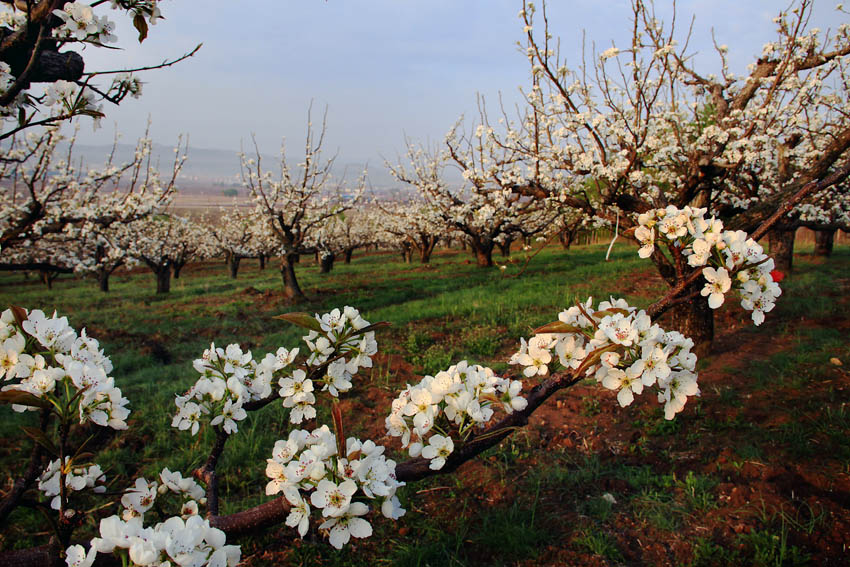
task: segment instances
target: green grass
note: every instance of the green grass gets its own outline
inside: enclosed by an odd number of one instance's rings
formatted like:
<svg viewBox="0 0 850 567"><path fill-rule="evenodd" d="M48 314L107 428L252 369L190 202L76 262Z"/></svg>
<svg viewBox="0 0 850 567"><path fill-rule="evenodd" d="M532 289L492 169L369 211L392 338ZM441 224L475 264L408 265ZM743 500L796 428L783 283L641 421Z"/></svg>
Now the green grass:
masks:
<svg viewBox="0 0 850 567"><path fill-rule="evenodd" d="M102 440L101 461L118 491L139 474L151 479L164 466L186 472L199 465L213 438L207 430L196 437L170 428L174 395L184 391L198 378L191 364L213 340L219 346L238 341L258 357L281 346L297 347L303 331L272 317L288 311L322 312L343 305L355 305L369 321L389 320L393 327L378 336L380 352L398 354L419 374L434 373L464 358L502 371L519 338L551 320L577 298L608 299L634 272L651 268L628 246L615 246L610 263L604 261L605 245L541 251L520 279L465 263L467 256L456 251L435 255L428 270L398 262L394 253L355 257L350 266L338 262L330 274L321 274L308 258L296 269L309 302L288 306L280 293L280 276L271 263L264 272L244 261L238 280L227 279L224 264L188 266L167 295L156 296L153 275L143 270L113 276L109 294L98 293L95 281L61 277L50 291L18 274L0 274L0 302L64 313L76 329L86 327L113 360L116 383L131 401L130 431ZM774 427L763 427L734 412L716 419L688 407L687 417L667 422L659 410L629 409L620 423L644 434L623 454L554 450L523 432L484 454L483 461L497 483L516 496L498 505L483 504L471 495L462 473L417 484L403 493L408 514L398 523L375 519L376 535L361 554L355 547L338 553L317 538L288 545L287 565L374 565L376 557L395 565L511 565L522 560L532 561L551 540L615 563L636 559L617 541L618 523L625 515L636 525L672 535L718 507L718 486L729 473L687 472L664 452L664 445L685 437L696 446L705 434L722 436L742 460L825 458L850 460L850 415L842 389L834 388L816 400L817 418L811 418L811 407L782 407L796 419ZM752 402L748 397L777 388L800 390L822 383L831 356L850 364L850 346L842 330L829 326L836 302L829 294L829 279L846 277L850 250L839 246L834 260L817 266L799 262L775 311L786 326L747 330L759 337L783 332L789 348L747 364L740 370L750 382L747 387L717 387L718 404L742 410ZM275 440L287 435L286 412L276 403L239 424L243 434L231 439L221 462L223 512L235 511L264 501L264 463ZM694 565L711 565L711 556L774 565L804 565L809 551L792 539L819 521L818 510L784 509L735 542L694 538ZM0 467L8 480L25 460L14 443L20 424L34 424L34 416L7 414L0 422ZM34 516L17 512L0 545L42 543ZM385 360L363 375L360 383L394 392L405 385ZM450 490L437 520L422 510L425 497L414 492L447 484ZM602 420L606 401L590 395L582 400L580 416ZM278 545L274 530L247 541L247 551ZM355 396L382 421L386 407ZM647 298L625 295L632 304L646 305ZM741 546L723 556L716 551L730 545ZM819 325L794 325L802 317ZM601 497L607 492L616 497L615 505Z"/></svg>

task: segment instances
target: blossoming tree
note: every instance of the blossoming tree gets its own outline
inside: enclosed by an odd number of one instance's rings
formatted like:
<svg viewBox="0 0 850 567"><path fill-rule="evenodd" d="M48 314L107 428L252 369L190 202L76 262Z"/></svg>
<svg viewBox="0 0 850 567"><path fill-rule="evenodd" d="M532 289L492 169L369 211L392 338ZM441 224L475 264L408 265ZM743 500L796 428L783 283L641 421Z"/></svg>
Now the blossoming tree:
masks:
<svg viewBox="0 0 850 567"><path fill-rule="evenodd" d="M107 157L105 165L97 168L85 169L73 159L74 139L66 140L58 129L52 128L40 135L28 134L25 142L7 141L4 157L0 159L0 180L4 181L0 190L0 270L49 269L56 271L84 271L97 268L98 262L111 256L106 250L96 261L88 256L97 256L97 246L104 245L111 227L132 222L161 210L168 205L176 190L175 183L185 159L185 148L178 144L171 170L161 173L152 162L150 137L138 140L133 158L125 163L115 163L112 155ZM74 249L82 253L75 256Z"/></svg>
<svg viewBox="0 0 850 567"><path fill-rule="evenodd" d="M716 46L721 70L719 77L697 69L688 50L688 36L680 37L676 29L655 17L650 3L632 1L633 34L629 45L605 50L577 69L569 69L559 52L543 7L541 28L535 27L541 17L532 3L525 3L520 15L525 26L526 52L533 74L524 119L495 132L497 144L521 155L534 175L518 180L514 190L531 197L557 200L586 214L619 225L643 244L669 230L680 231L678 224L669 221L637 231L640 215L661 207L702 207L731 227L752 232L766 218L793 197L796 205L808 195L828 191L850 170L846 153L850 145L850 123L846 119L846 68L850 54L850 29L845 23L829 34L806 27L812 2L803 0L777 17L777 41L769 43L745 76L736 76L727 69L727 46ZM713 320L707 300L679 303L673 311L674 326L699 343L709 343L713 335ZM651 256L662 277L674 288L690 278L692 268L677 248L653 246ZM781 256L779 240L773 238L773 251ZM690 292L699 296L698 286Z"/></svg>
<svg viewBox="0 0 850 567"><path fill-rule="evenodd" d="M531 235L544 230L558 216L549 198L528 199L515 190L517 181L526 178L527 167L521 152L498 143L490 126L483 120L470 135L463 131L463 123L459 120L446 137L444 151L430 152L408 143L409 167L401 165L391 166L391 171L397 179L416 188L429 207L439 215L447 230L457 230L466 235L480 267L493 266L492 251L499 244L508 244L519 235ZM456 189L447 179L444 171L449 165L457 168L466 183Z"/></svg>
<svg viewBox="0 0 850 567"><path fill-rule="evenodd" d="M178 279L181 268L190 260L196 257L204 247L204 240L207 236L205 229L189 219L169 214L161 214L134 222L124 227L124 244L129 250L129 254L145 265L154 273L157 282L156 293L169 293L172 275Z"/></svg>
<svg viewBox="0 0 850 567"><path fill-rule="evenodd" d="M299 255L305 252L305 243L309 234L337 215L350 209L358 202L365 188L365 176L360 178L355 188L349 191L342 185L334 185L331 175L334 158L322 159L322 148L327 124L324 118L320 131L315 132L308 116L304 158L298 167L298 171L292 171L286 159L285 145L281 149L280 172L279 178L275 179L270 172L263 169L259 148L256 149L256 158L249 158L243 153L241 157L243 183L254 198L258 213L266 218L281 247L281 271L284 295L291 300L298 301L306 298L296 279L295 268Z"/></svg>

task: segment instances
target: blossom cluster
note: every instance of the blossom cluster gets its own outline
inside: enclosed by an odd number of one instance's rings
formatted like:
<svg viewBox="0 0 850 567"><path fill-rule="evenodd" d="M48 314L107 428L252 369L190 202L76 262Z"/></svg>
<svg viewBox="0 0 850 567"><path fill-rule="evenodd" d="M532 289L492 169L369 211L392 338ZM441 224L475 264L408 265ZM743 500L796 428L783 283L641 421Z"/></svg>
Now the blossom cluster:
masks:
<svg viewBox="0 0 850 567"><path fill-rule="evenodd" d="M133 486L125 491L121 498L123 509L121 516L115 515L102 519L99 525L99 537L92 538L88 552L82 545L71 545L66 551L66 564L70 567L90 567L99 553L111 554L117 553L129 559L131 564L139 567L168 565L217 566L234 566L239 562L241 555L239 546L227 545L224 532L210 526L209 522L198 514L198 504L205 504L204 491L192 478L183 478L180 472L173 472L166 468L160 474L160 483L138 478ZM154 507L155 502L161 510L163 504L156 497L171 494L181 497L180 513L148 527L144 527L145 513Z"/></svg>
<svg viewBox="0 0 850 567"><path fill-rule="evenodd" d="M493 416L495 407L502 407L506 413L524 410L528 402L519 395L522 388L521 381L497 377L491 369L463 361L433 376L426 376L415 386L408 385L392 403L392 410L385 423L389 436L401 437L402 445L414 457L421 456L430 461L429 468L437 471L445 465L446 459L454 450L454 441L451 434L456 431L458 439L466 440L476 427L483 427Z"/></svg>
<svg viewBox="0 0 850 567"><path fill-rule="evenodd" d="M80 424L88 422L118 430L127 429L126 420L130 413L126 406L128 401L114 383L114 379L108 375L112 370L112 363L101 351L97 340L86 335L84 328L78 336L65 317L58 317L55 313L49 318L40 310L31 310L21 322L16 321L12 311L7 309L0 316L0 377L4 379L3 391L15 390L48 401L59 411L77 411ZM24 411L34 406L22 402L12 406L15 411Z"/></svg>
<svg viewBox="0 0 850 567"><path fill-rule="evenodd" d="M314 367L327 366L322 382L322 391L328 391L332 397L338 397L339 393L349 391L352 386L351 378L361 368L370 368L372 364L371 356L377 353L377 344L374 331L363 331L371 324L362 318L358 310L346 305L342 311L335 309L328 313L314 316L320 328L316 330L312 330L303 338L309 349L307 364Z"/></svg>
<svg viewBox="0 0 850 567"><path fill-rule="evenodd" d="M106 478L100 466L95 464L90 466L80 465L75 465L70 457L65 457L65 487L71 491L80 491L91 488L94 493L103 493L106 489L105 484ZM60 494L61 474L60 459L55 459L48 466L38 479L38 487L47 497L51 498L50 505L52 509L59 510L61 502ZM64 513L68 516L73 516L75 512L67 508Z"/></svg>
<svg viewBox="0 0 850 567"><path fill-rule="evenodd" d="M521 350L512 356L510 363L524 366L525 376L546 375L553 360L563 367L595 378L605 388L616 391L619 404L623 407L632 404L635 394L642 394L645 388L655 387L659 403L664 404L665 418L669 420L683 409L688 397L700 394L695 369L697 358L691 351L694 344L692 340L675 331L665 331L651 320L645 311L630 306L622 299L601 302L594 311L590 297L585 303L572 306L559 314L559 321L541 328L546 331L536 334L527 341L523 340Z"/></svg>
<svg viewBox="0 0 850 567"><path fill-rule="evenodd" d="M242 406L246 402L262 399L272 394L272 373L289 366L299 350L290 351L280 348L274 356L270 352L259 364L254 360L250 351L244 353L238 344L230 344L224 350L213 343L192 366L202 375L184 395L176 397L175 401L178 411L172 421L172 426L182 430L190 429L193 436L199 431L202 415L212 415L210 425L219 426L229 435L238 431L237 422L243 420L248 415Z"/></svg>
<svg viewBox="0 0 850 567"><path fill-rule="evenodd" d="M127 521L135 517L143 517L145 513L153 507L158 495L172 494L181 497L180 515L185 520L190 516L198 514L199 506L206 503L204 489L191 477L184 478L179 471L171 471L167 467L160 472L160 484L156 480L149 482L142 478L137 478L133 486L127 489L120 500L123 507L122 516L123 520Z"/></svg>
<svg viewBox="0 0 850 567"><path fill-rule="evenodd" d="M752 321L759 326L764 320L764 314L774 308L776 299L781 295L781 289L777 282L780 278L774 270L774 261L764 253L762 246L742 231L724 230L722 222L714 217L705 219L706 209L686 207L682 209L670 206L664 209L653 209L638 216L639 225L633 234L641 244L639 256L646 259L654 252L657 241L664 242L678 250L687 258L688 265L694 268L703 268L702 274L707 282L700 293L708 298L709 308L716 309L722 305L726 294L734 287L740 291L742 308L752 312Z"/></svg>
<svg viewBox="0 0 850 567"><path fill-rule="evenodd" d="M61 38L72 38L78 41L89 41L100 44L115 42L117 38L112 34L116 25L105 16L97 16L90 5L79 2L66 2L62 9L55 9L52 13L62 20L64 24L54 29L54 36Z"/></svg>
<svg viewBox="0 0 850 567"><path fill-rule="evenodd" d="M285 440L277 440L271 458L267 460L266 475L271 479L266 486L266 495L282 493L291 505L291 511L286 520L287 525L296 529L303 538L309 529L311 506L320 511L323 522L318 526L321 532L328 534L331 545L339 549L349 542L351 537L364 538L372 534L372 526L364 517L369 511L368 501L378 501L384 517L396 520L406 513L395 494L400 484L395 477L395 461L384 457L384 447L369 440L362 442L352 437L346 439L344 456L340 454L336 436L324 425L312 431L293 430Z"/></svg>
<svg viewBox="0 0 850 567"><path fill-rule="evenodd" d="M294 425L315 417L315 386L310 376L320 375L322 390L334 397L352 388L352 376L361 368L372 366L371 356L378 351L373 331L364 331L369 325L353 307L346 307L341 311L337 309L323 315L317 315L306 324L316 328L303 337L308 347L306 366L311 373L293 366L300 348L288 350L282 347L258 361L253 358L251 352L243 352L239 345L231 344L223 349L212 344L192 365L202 375L185 394L177 396L175 401L178 411L172 421L172 426L197 434L204 416L211 416L210 425L219 426L229 435L238 431L238 422L248 417L243 405L248 402L267 399L273 393L273 383L279 387L278 394L283 400L283 406L290 409L289 419Z"/></svg>

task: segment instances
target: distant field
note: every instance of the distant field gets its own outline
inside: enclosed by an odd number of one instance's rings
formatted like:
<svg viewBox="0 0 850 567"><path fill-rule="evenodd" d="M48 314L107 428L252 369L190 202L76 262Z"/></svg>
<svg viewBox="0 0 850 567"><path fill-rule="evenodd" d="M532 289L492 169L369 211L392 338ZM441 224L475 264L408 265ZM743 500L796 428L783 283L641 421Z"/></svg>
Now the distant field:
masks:
<svg viewBox="0 0 850 567"><path fill-rule="evenodd" d="M203 214L217 216L221 210L230 210L235 208L246 209L253 206L253 201L244 195L245 191L244 188L239 196L224 196L221 191L213 194L199 194L178 192L171 205L171 210L180 215L192 217L196 217Z"/></svg>
<svg viewBox="0 0 850 567"><path fill-rule="evenodd" d="M721 333L710 356L700 362L702 397L673 422L666 422L654 398L620 409L613 394L589 383L559 394L537 413L528 427L455 474L405 487L401 496L408 514L396 523L375 518L376 536L338 552L315 539L299 540L285 525L249 540L242 548L249 565L608 565L843 565L850 524L850 359L850 247L840 244L830 260L814 259L803 250L776 309L759 329L749 324L747 315L734 305L717 316ZM228 279L223 262L187 265L167 296L156 296L154 275L142 268L112 276L110 293L98 293L95 281L59 278L51 292L19 274L0 274L0 302L67 314L72 325L96 337L114 362L116 383L131 401L130 431L98 441L116 491L136 475L152 475L163 467L188 471L199 465L212 438L207 431L197 439L169 427L174 397L197 379L191 363L213 341L219 346L238 341L258 358L279 346L297 347L302 331L271 317L290 310L321 312L343 305L355 305L369 321L389 320L393 327L381 332L375 366L359 378L343 406L351 434L371 437L395 453L398 443L384 436L383 420L399 388L462 359L490 365L498 372L512 372L506 362L521 338L579 298L620 296L645 307L664 287L649 263L638 258L632 245L616 245L609 262L604 261L606 245L551 248L536 256L519 278L520 255L504 271L478 269L465 252L439 250L430 266L402 263L396 254L357 255L349 266L338 261L331 273L322 275L309 257L296 269L309 304L285 304L274 261L262 272L255 261L245 261L237 280ZM238 435L224 452L222 497L225 513L263 502L264 467L274 441L286 435L286 410L274 403L239 427L254 437ZM20 466L17 428L22 418L6 416L0 423L0 470L11 476ZM4 549L42 542L37 519L18 512L0 538ZM200 207L218 199L184 197L179 206Z"/></svg>

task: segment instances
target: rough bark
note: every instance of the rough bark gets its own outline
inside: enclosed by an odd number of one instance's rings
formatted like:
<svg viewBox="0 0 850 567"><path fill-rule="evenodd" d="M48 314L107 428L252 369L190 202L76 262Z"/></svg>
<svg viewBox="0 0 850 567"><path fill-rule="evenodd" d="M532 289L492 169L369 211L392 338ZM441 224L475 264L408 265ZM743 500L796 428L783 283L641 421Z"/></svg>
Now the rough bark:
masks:
<svg viewBox="0 0 850 567"><path fill-rule="evenodd" d="M708 305L707 298L700 295L687 302L678 304L671 308L671 328L681 333L694 341L693 352L700 358L706 355L710 350L714 335L714 312ZM704 281L697 280L695 284L686 288L686 293L696 291L704 287Z"/></svg>
<svg viewBox="0 0 850 567"><path fill-rule="evenodd" d="M774 228L768 233L770 255L774 260L776 269L785 273L790 273L792 269L793 253L795 234L795 229Z"/></svg>
<svg viewBox="0 0 850 567"><path fill-rule="evenodd" d="M512 240L507 240L503 243L498 243L498 245L500 252L503 257L510 257L511 250Z"/></svg>
<svg viewBox="0 0 850 567"><path fill-rule="evenodd" d="M832 254L836 229L830 230L818 230L814 231L815 235L815 241L814 256L828 257Z"/></svg>
<svg viewBox="0 0 850 567"><path fill-rule="evenodd" d="M295 272L294 265L298 260L298 255L292 254L285 254L281 256L281 264L280 268L282 279L284 296L288 299L294 301L303 301L307 298L302 291L297 281Z"/></svg>
<svg viewBox="0 0 850 567"><path fill-rule="evenodd" d="M492 252L494 246L493 242L480 242L472 241L471 243L478 267L493 267Z"/></svg>
<svg viewBox="0 0 850 567"><path fill-rule="evenodd" d="M666 259L665 255L657 250L651 257L663 278L671 288L666 297L691 298L686 301L671 303L663 307L663 311L670 311L671 321L668 327L681 333L694 341L694 352L700 358L709 352L714 334L714 312L708 305L707 298L700 294L705 282L701 275L702 270L690 270L678 276L676 270ZM649 315L654 318L660 314L662 310L652 310ZM658 309L660 305L655 305L650 309Z"/></svg>
<svg viewBox="0 0 850 567"><path fill-rule="evenodd" d="M155 270L157 284L156 294L170 293L171 274L172 276L171 266L168 264L158 266Z"/></svg>
<svg viewBox="0 0 850 567"><path fill-rule="evenodd" d="M320 261L320 273L330 273L333 268L334 263L335 259L335 254L331 253L332 254L326 254L321 256Z"/></svg>
<svg viewBox="0 0 850 567"><path fill-rule="evenodd" d="M422 264L428 264L438 241L440 237L433 235L421 235L420 240L420 260Z"/></svg>
<svg viewBox="0 0 850 567"><path fill-rule="evenodd" d="M98 270L97 276L99 288L101 292L109 292L109 278L110 274L108 270L104 269Z"/></svg>
<svg viewBox="0 0 850 567"><path fill-rule="evenodd" d="M44 269L39 271L41 281L45 284L48 290L52 290L53 281L59 276L59 272L49 269Z"/></svg>
<svg viewBox="0 0 850 567"><path fill-rule="evenodd" d="M242 257L236 254L228 253L226 256L229 273L230 278L235 279L237 278L239 266Z"/></svg>

